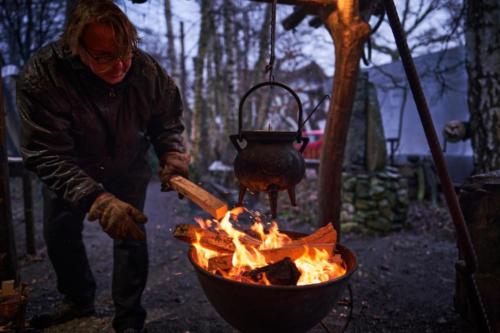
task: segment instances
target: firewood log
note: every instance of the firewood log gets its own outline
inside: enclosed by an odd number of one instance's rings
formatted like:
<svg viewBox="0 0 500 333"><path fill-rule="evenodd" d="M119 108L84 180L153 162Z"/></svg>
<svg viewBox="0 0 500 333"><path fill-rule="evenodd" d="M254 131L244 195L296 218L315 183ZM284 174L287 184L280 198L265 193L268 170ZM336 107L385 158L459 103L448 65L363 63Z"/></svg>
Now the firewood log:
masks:
<svg viewBox="0 0 500 333"><path fill-rule="evenodd" d="M232 238L224 232L217 232L199 227L199 226L191 224L177 224L173 236L182 241L190 243L196 242L196 234L199 234L201 245L209 249L225 253L230 252L234 252L235 248ZM240 242L245 245L258 247L261 242L250 236L246 235L240 238Z"/></svg>
<svg viewBox="0 0 500 333"><path fill-rule="evenodd" d="M185 178L180 176L174 176L169 181L172 188L180 194L185 196L205 211L218 220L222 219L228 210L227 204L207 191L201 187L192 182Z"/></svg>
<svg viewBox="0 0 500 333"><path fill-rule="evenodd" d="M335 247L335 243L313 243L311 244L305 244L291 245L289 244L280 248L270 249L260 251L268 263L274 263L288 257L292 260L294 260L302 256L306 250L312 251L312 249L325 250L332 255ZM229 270L232 266L232 254L210 258L208 262L208 271L221 270Z"/></svg>
<svg viewBox="0 0 500 333"><path fill-rule="evenodd" d="M275 263L259 268L249 271L245 272L242 274L244 277L248 277L251 281L264 284L264 279L266 279L273 285L296 285L301 275L300 271L298 269L293 261L289 257L285 257L285 258Z"/></svg>
<svg viewBox="0 0 500 333"><path fill-rule="evenodd" d="M333 227L332 223L328 223L327 225L318 229L313 233L304 237L294 240L286 245L294 245L314 243L337 243L337 234Z"/></svg>

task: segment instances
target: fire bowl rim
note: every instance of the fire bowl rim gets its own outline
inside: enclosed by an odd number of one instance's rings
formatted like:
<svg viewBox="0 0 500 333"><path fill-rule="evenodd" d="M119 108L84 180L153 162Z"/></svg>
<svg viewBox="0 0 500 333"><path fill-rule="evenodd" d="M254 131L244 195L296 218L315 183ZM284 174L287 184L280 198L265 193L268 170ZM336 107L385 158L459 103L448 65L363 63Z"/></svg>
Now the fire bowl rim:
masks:
<svg viewBox="0 0 500 333"><path fill-rule="evenodd" d="M346 273L341 276L324 282L304 285L283 286L277 285L266 285L254 284L228 279L218 275L216 275L202 268L193 258L193 254L196 249L191 245L188 251L188 256L189 260L195 269L212 279L214 278L224 282L233 284L239 286L243 286L251 288L262 288L270 290L290 291L305 290L318 288L322 288L330 284L338 282L345 279L349 280L352 274L357 270L358 266L357 258L354 252L344 245L337 243L335 254L339 254L337 250L340 247L342 251L346 251L352 255L353 259L352 268L348 271L346 267Z"/></svg>

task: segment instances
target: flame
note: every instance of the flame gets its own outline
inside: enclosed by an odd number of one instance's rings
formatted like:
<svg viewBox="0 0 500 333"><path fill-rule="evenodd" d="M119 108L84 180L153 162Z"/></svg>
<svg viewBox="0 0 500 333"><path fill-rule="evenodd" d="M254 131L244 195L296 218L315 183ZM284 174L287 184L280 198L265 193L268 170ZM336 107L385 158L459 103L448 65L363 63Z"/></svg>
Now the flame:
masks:
<svg viewBox="0 0 500 333"><path fill-rule="evenodd" d="M214 228L217 232L227 234L232 240L235 248L231 260L231 267L229 271L217 272L227 278L239 281L246 280L241 276L244 272L265 266L269 264L261 250L280 248L293 241L289 236L280 232L277 223L273 221L267 233L259 217L249 229L258 237L252 240L256 243L253 247L247 242L243 243L242 239L249 239L249 235L235 228L231 220L237 221L237 216L244 212L244 208L238 207L228 212L220 221L214 220L204 220L197 218L196 222L204 229ZM313 249L305 245L303 254L294 262L301 274L297 285L303 285L324 282L345 274L346 270L342 264L342 260L339 255L333 255L324 250ZM204 247L201 243L201 234L196 233L196 241L192 244L196 250L196 261L203 268L208 270L210 259L224 254ZM261 284L271 285L266 275L262 274Z"/></svg>
<svg viewBox="0 0 500 333"><path fill-rule="evenodd" d="M277 222L273 221L269 230L267 234L264 233L264 229L262 223L254 223L250 229L260 234L259 235L262 242L259 248L260 250L278 248L292 241L290 237L284 234L280 233L278 227Z"/></svg>
<svg viewBox="0 0 500 333"><path fill-rule="evenodd" d="M203 220L203 219L197 217L195 220L199 226L203 229L209 229L212 225L212 221L208 219L207 220Z"/></svg>
<svg viewBox="0 0 500 333"><path fill-rule="evenodd" d="M192 243L192 246L195 247L197 255L197 262L203 267L208 267L208 263L209 259L221 255L216 251L215 251L208 249L201 245L201 235L198 233L196 233L196 241Z"/></svg>
<svg viewBox="0 0 500 333"><path fill-rule="evenodd" d="M337 263L335 263L328 252L324 250L313 249L309 250L306 246L306 252L299 258L294 261L298 269L302 273L296 285L304 285L324 282L336 277L344 275L346 271L346 269Z"/></svg>

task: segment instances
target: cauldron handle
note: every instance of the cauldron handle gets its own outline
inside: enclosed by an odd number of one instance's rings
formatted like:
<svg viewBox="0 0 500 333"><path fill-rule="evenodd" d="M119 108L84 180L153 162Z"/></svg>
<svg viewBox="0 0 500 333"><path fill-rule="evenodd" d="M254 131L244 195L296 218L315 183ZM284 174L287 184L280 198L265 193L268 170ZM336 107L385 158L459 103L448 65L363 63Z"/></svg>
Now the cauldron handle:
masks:
<svg viewBox="0 0 500 333"><path fill-rule="evenodd" d="M243 107L244 103L248 96L256 90L262 87L267 86L271 86L273 85L278 86L288 91L295 99L297 103L299 111L298 114L298 120L297 143L302 141L305 139L301 136L302 128L302 123L303 115L302 104L298 95L288 86L280 82L274 81L265 81L254 86L249 89L242 98L239 105L238 136L240 140L242 137L242 121L243 123L242 115ZM307 144L307 142L301 147L301 152Z"/></svg>
<svg viewBox="0 0 500 333"><path fill-rule="evenodd" d="M300 138L299 142L302 141L302 144L299 150L300 153L302 154L306 147L309 142L309 138L307 137L301 137L301 140Z"/></svg>
<svg viewBox="0 0 500 333"><path fill-rule="evenodd" d="M239 144L239 140L238 142L239 137L238 135L234 135L234 134L229 136L230 139L233 144L238 152L240 152L242 151L242 147Z"/></svg>

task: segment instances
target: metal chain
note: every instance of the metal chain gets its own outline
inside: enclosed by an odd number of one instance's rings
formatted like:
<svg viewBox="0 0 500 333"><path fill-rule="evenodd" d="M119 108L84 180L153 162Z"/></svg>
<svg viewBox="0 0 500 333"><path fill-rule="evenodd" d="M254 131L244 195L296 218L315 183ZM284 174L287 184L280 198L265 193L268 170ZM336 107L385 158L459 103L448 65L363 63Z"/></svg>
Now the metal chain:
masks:
<svg viewBox="0 0 500 333"><path fill-rule="evenodd" d="M273 0L272 6L271 21L271 40L270 47L271 51L269 63L266 67L266 72L269 72L269 81L274 81L273 68L275 60L275 43L276 21L276 14L277 0Z"/></svg>

